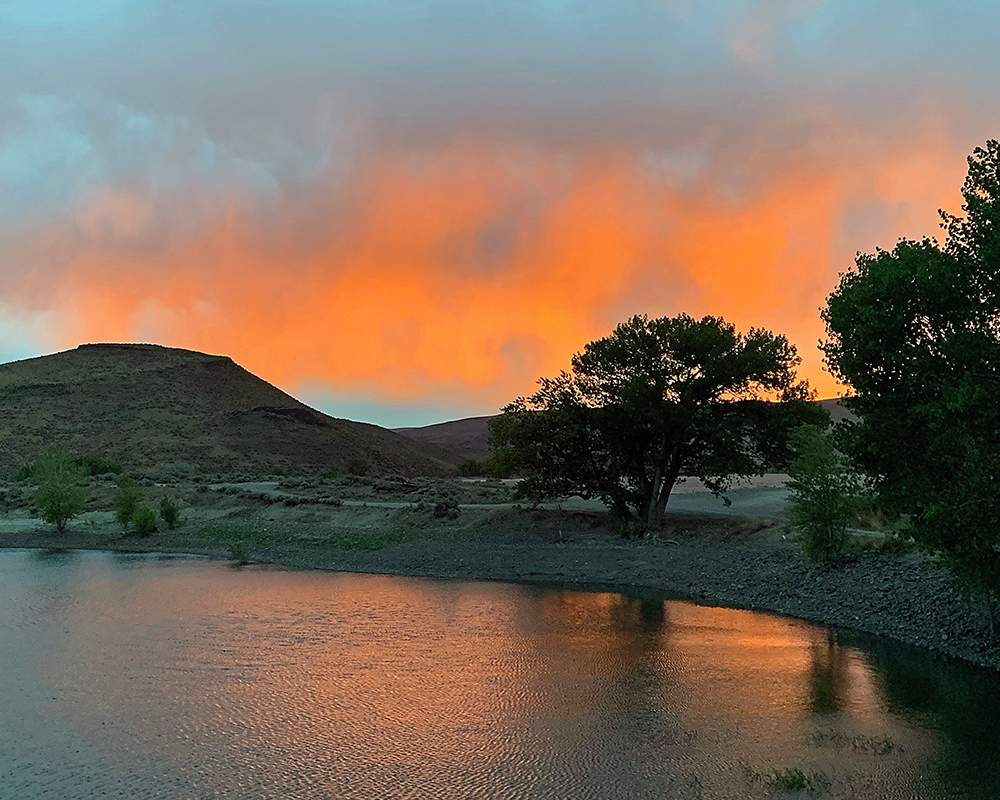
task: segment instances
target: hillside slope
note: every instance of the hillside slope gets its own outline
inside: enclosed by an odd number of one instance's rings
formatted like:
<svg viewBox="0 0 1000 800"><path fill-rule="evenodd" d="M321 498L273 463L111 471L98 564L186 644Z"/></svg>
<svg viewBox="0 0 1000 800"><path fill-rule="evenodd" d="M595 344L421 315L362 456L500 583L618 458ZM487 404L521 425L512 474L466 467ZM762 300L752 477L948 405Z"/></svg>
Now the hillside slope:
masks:
<svg viewBox="0 0 1000 800"><path fill-rule="evenodd" d="M460 457L446 447L416 442L377 426L333 418L318 412L240 367L228 357L145 344L94 344L51 355L0 365L0 473L11 473L47 446L59 446L79 455L102 455L129 468L148 469L163 463L184 462L211 471L321 470L331 466L343 469L353 458L365 461L373 472L409 475L448 473Z"/></svg>
<svg viewBox="0 0 1000 800"><path fill-rule="evenodd" d="M415 441L427 444L437 444L453 448L468 458L478 460L486 460L490 455L488 444L489 432L488 423L492 416L480 416L467 418L419 427L397 428L392 430Z"/></svg>

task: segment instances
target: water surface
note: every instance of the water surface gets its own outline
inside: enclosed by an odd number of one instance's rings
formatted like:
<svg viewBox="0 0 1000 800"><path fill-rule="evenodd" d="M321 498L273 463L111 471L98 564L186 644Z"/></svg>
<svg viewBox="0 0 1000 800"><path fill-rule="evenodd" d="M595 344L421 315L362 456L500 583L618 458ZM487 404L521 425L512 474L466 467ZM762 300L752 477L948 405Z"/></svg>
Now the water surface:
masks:
<svg viewBox="0 0 1000 800"><path fill-rule="evenodd" d="M900 798L1000 798L1000 682L992 675L892 643L766 614L706 607L669 599L509 585L231 567L211 561L75 552L0 551L0 691L0 797L5 798L526 798L759 798L774 796L773 772L796 767L813 778L813 797Z"/></svg>

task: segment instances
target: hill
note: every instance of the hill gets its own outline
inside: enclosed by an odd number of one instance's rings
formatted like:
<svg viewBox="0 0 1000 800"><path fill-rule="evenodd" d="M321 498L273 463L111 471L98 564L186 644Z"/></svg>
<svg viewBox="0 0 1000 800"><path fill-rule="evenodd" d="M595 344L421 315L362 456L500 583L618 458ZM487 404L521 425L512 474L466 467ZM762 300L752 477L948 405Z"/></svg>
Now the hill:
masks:
<svg viewBox="0 0 1000 800"><path fill-rule="evenodd" d="M465 458L484 460L491 454L488 445L489 432L488 423L492 416L481 416L467 418L420 427L396 428L395 432L421 443L442 445L458 451ZM844 407L838 398L816 401L831 414L831 418L834 423L847 419L855 419L854 415Z"/></svg>
<svg viewBox="0 0 1000 800"><path fill-rule="evenodd" d="M462 454L466 458L481 461L487 459L490 455L488 444L489 432L488 423L492 416L478 416L419 427L397 428L392 430L417 442L447 446Z"/></svg>
<svg viewBox="0 0 1000 800"><path fill-rule="evenodd" d="M60 446L77 455L101 455L130 469L152 469L158 465L187 464L213 472L320 471L332 466L344 470L353 459L364 461L372 472L408 475L449 473L463 457L443 446L417 442L377 426L330 417L310 407L244 369L227 357L147 344L87 344L66 352L0 365L0 433L5 445L0 454L0 474L10 474L48 446Z"/></svg>

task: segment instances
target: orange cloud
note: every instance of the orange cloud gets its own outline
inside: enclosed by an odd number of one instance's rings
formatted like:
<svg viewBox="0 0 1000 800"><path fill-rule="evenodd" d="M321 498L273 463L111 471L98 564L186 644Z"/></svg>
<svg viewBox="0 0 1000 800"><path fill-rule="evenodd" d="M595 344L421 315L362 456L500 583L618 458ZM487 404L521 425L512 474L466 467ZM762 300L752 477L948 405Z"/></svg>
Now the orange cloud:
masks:
<svg viewBox="0 0 1000 800"><path fill-rule="evenodd" d="M94 340L145 340L225 354L285 389L318 384L400 400L449 397L457 403L493 408L531 389L534 379L565 367L571 354L630 314L719 313L743 329L759 325L787 334L800 347L804 375L826 396L837 393L814 345L824 332L817 311L856 251L891 245L898 236L934 233L938 206L956 209L965 153L949 143L939 126L929 125L891 153L866 153L844 133L825 151L846 153L842 160L794 151L779 161L767 153L752 154L744 168L764 174L752 192L733 190L720 176L702 175L680 185L647 172L632 152L610 150L568 154L462 142L420 160L397 153L365 163L344 188L326 193L328 213L311 208L306 236L291 199L264 225L234 200L212 223L157 248L121 246L122 237L134 236L152 216L141 200L118 190L79 210L77 218L92 243L73 258L62 278L59 306L64 346Z"/></svg>

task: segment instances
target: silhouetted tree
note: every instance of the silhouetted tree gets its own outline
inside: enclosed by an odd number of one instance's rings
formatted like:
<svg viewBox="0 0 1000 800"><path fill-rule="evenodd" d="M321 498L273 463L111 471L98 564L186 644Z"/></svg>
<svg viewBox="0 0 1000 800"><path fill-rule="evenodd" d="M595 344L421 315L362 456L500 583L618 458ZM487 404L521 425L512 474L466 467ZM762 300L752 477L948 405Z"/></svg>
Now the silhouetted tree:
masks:
<svg viewBox="0 0 1000 800"><path fill-rule="evenodd" d="M523 475L516 495L533 499L574 494L602 499L635 533L659 528L672 489L681 475L697 476L714 492L723 494L734 477L759 474L787 457L787 432L795 423L825 419L825 412L809 402L812 396L806 384L796 381L794 369L800 359L786 338L758 328L743 336L721 318L707 316L699 320L683 314L676 317L652 319L639 315L618 326L610 336L590 343L572 359L572 372L541 379L538 393L515 400L490 422L496 469ZM769 396L783 402L766 402Z"/></svg>

